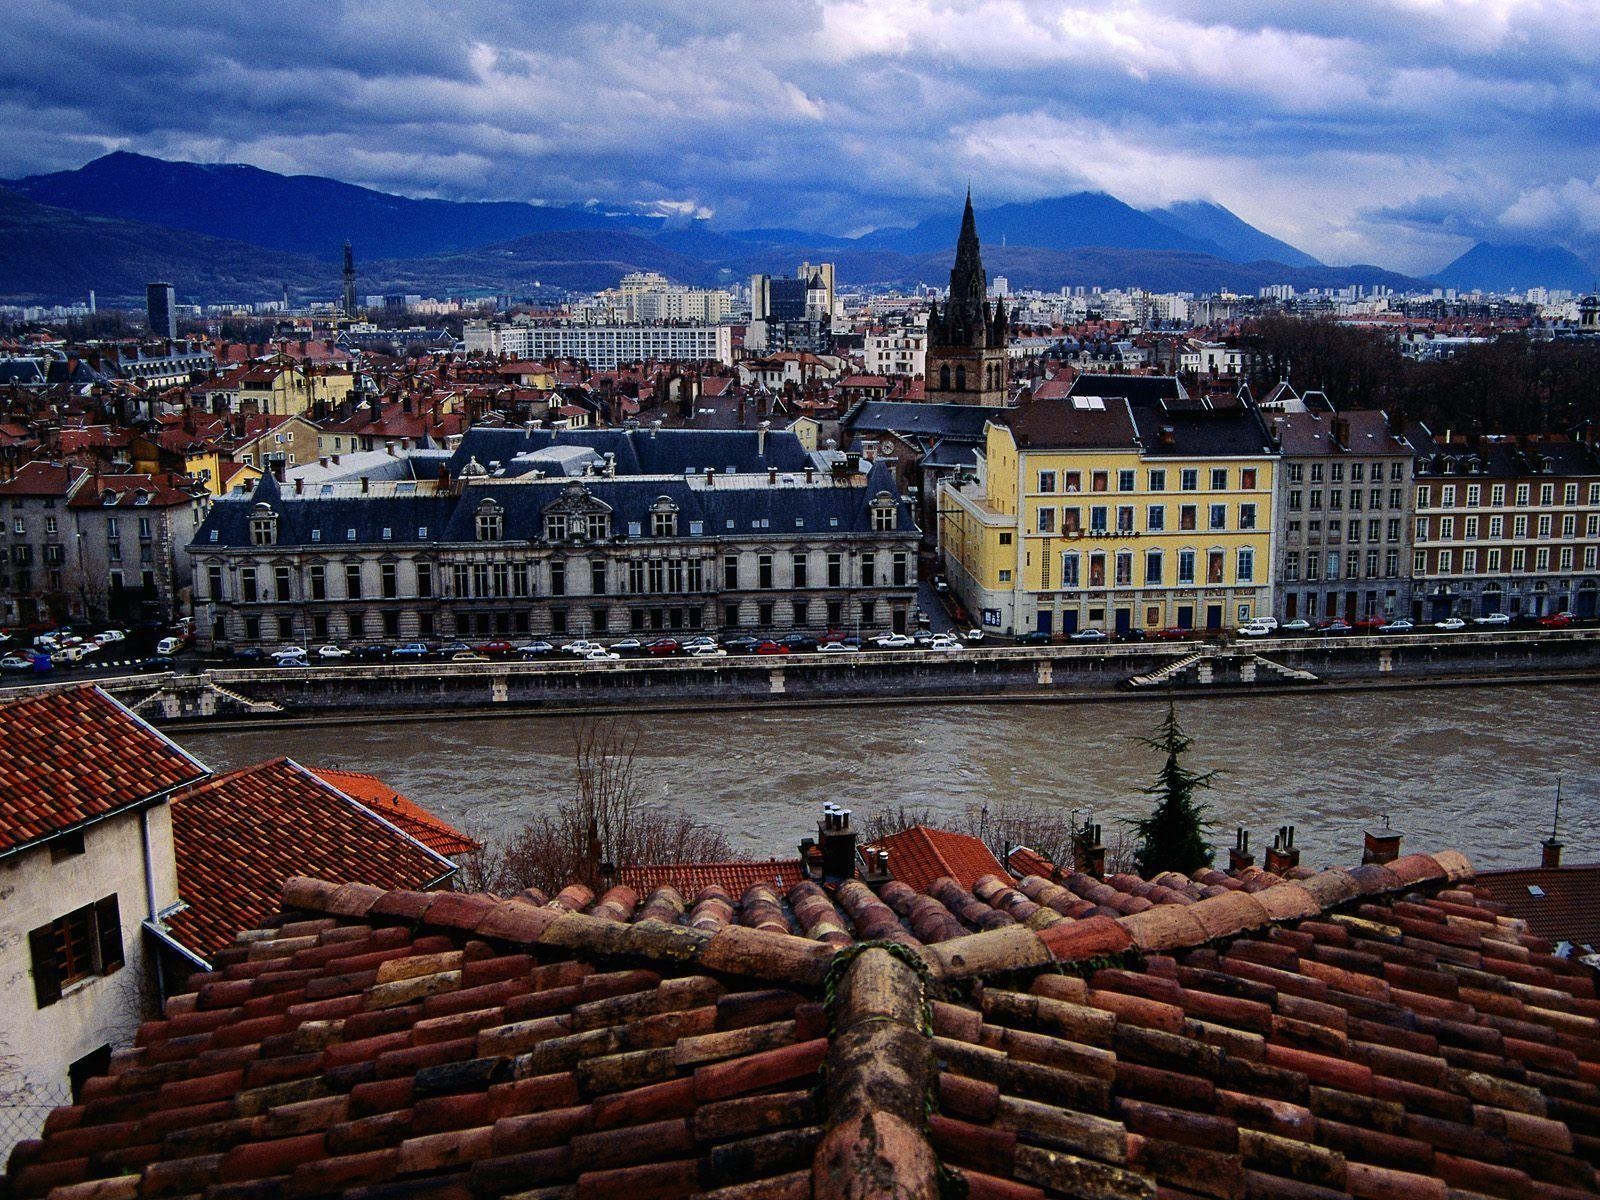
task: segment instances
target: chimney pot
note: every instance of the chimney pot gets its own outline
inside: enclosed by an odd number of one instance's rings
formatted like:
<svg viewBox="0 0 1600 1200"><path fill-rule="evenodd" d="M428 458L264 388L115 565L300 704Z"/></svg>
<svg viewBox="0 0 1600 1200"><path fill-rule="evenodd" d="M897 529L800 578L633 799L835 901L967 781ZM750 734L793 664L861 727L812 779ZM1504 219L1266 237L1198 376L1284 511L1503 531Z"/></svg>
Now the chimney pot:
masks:
<svg viewBox="0 0 1600 1200"><path fill-rule="evenodd" d="M298 476L295 481L295 494L298 495L302 494L304 489L304 479Z"/></svg>
<svg viewBox="0 0 1600 1200"><path fill-rule="evenodd" d="M1553 836L1542 843L1541 867L1550 871L1561 868L1561 860L1564 844Z"/></svg>
<svg viewBox="0 0 1600 1200"><path fill-rule="evenodd" d="M1384 865L1399 858L1402 832L1385 829L1376 831L1372 830L1365 831L1362 863Z"/></svg>

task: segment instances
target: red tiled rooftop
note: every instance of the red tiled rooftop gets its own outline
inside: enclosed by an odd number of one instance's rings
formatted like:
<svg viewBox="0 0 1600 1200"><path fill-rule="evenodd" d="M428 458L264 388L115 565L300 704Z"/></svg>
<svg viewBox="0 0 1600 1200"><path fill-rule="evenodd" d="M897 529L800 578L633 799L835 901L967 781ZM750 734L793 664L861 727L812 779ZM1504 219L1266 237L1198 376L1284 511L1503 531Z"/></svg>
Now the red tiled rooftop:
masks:
<svg viewBox="0 0 1600 1200"><path fill-rule="evenodd" d="M873 843L875 848L888 850L890 854L889 869L893 878L906 884L917 892L924 892L935 879L948 876L969 892L978 879L986 875L1006 876L1007 872L981 840L973 836L922 826L914 826Z"/></svg>
<svg viewBox="0 0 1600 1200"><path fill-rule="evenodd" d="M0 741L0 855L8 854L31 842L149 800L205 777L209 770L96 686L87 686L0 702L0 725L6 733Z"/></svg>
<svg viewBox="0 0 1600 1200"><path fill-rule="evenodd" d="M273 911L285 879L309 871L344 880L388 887L423 889L434 886L454 872L455 864L373 815L370 810L290 759L280 758L219 777L174 798L171 806L180 898L188 907L168 921L172 935L188 949L205 958L231 943L238 932L256 926Z"/></svg>
<svg viewBox="0 0 1600 1200"><path fill-rule="evenodd" d="M412 800L398 793L380 778L368 773L326 768L311 768L316 775L439 854L449 857L471 853L481 848L480 844Z"/></svg>
<svg viewBox="0 0 1600 1200"><path fill-rule="evenodd" d="M801 880L799 859L786 860L705 862L658 865L635 865L621 867L618 880L642 897L661 887L674 888L685 900L691 900L705 888L720 888L736 899L742 897L749 888L756 885L769 885L783 893Z"/></svg>
<svg viewBox="0 0 1600 1200"><path fill-rule="evenodd" d="M1554 941L1567 941L1600 949L1600 864L1586 864L1551 869L1533 868L1487 872L1478 876L1475 889L1479 895L1498 904L1513 917L1523 920L1536 935Z"/></svg>
<svg viewBox="0 0 1600 1200"><path fill-rule="evenodd" d="M10 1163L18 1200L128 1200L154 1196L537 1197L543 1200L902 1198L1173 1200L1422 1200L1571 1200L1595 1194L1600 1147L1600 1009L1592 977L1471 894L1467 862L1450 852L1284 880L1256 894L1240 889L1125 916L1010 925L893 955L875 948L840 956L835 904L869 927L884 904L854 880L829 897L811 883L790 890L809 938L746 923L672 929L624 888L600 899L571 887L552 900L424 894L294 878L267 924L237 941L93 1080Z"/></svg>

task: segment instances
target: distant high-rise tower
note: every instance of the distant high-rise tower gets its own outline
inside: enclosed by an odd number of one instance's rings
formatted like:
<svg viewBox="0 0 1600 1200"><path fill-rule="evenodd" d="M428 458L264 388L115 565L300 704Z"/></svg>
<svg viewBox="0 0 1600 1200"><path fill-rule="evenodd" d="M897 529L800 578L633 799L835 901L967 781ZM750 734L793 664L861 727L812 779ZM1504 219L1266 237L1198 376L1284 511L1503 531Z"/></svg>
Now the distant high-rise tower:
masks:
<svg viewBox="0 0 1600 1200"><path fill-rule="evenodd" d="M163 282L152 282L147 285L147 324L151 335L171 340L177 339L177 326L174 285Z"/></svg>
<svg viewBox="0 0 1600 1200"><path fill-rule="evenodd" d="M1007 403L1007 342L1008 322L1003 298L996 298L992 308L987 299L987 277L982 262L969 188L947 300L942 313L936 303L930 307L924 393L928 401L1003 406Z"/></svg>
<svg viewBox="0 0 1600 1200"><path fill-rule="evenodd" d="M343 271L343 308L345 317L353 318L356 314L357 309L356 296L356 274L351 243L347 240L344 244Z"/></svg>

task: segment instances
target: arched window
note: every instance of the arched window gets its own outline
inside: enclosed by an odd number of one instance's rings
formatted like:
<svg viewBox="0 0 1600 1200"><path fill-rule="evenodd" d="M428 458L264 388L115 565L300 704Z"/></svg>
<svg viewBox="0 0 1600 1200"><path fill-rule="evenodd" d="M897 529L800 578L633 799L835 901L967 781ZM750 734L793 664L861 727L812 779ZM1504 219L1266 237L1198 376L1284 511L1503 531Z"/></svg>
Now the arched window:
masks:
<svg viewBox="0 0 1600 1200"><path fill-rule="evenodd" d="M956 378L956 390L961 391L965 391L967 387L966 370L965 365L957 365L955 374Z"/></svg>
<svg viewBox="0 0 1600 1200"><path fill-rule="evenodd" d="M951 386L951 373L950 368L947 364L941 366L939 374L940 386L941 390L949 390Z"/></svg>

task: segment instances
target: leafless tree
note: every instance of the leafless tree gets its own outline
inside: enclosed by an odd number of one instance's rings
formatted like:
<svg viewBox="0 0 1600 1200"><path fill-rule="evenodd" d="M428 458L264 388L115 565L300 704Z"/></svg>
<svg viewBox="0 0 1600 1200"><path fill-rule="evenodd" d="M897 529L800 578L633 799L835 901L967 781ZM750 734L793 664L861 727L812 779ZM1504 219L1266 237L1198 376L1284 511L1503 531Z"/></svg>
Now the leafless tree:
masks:
<svg viewBox="0 0 1600 1200"><path fill-rule="evenodd" d="M574 729L574 792L552 813L540 815L501 843L486 838L484 848L463 862L463 883L469 890L508 893L532 886L549 894L574 881L600 892L618 869L628 866L739 859L723 832L678 809L644 800L637 773L638 728L631 723L584 720Z"/></svg>

